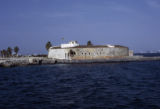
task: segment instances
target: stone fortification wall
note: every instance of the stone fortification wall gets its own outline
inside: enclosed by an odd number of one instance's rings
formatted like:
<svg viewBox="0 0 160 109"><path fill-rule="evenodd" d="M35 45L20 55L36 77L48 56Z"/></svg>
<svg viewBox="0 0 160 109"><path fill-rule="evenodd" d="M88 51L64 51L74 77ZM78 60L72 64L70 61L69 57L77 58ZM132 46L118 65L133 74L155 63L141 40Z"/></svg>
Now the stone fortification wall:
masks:
<svg viewBox="0 0 160 109"><path fill-rule="evenodd" d="M69 50L71 49L64 49L66 48L62 49L61 48L59 49L49 49L48 56L48 58L61 59L70 59L69 54Z"/></svg>
<svg viewBox="0 0 160 109"><path fill-rule="evenodd" d="M108 47L102 47L98 48L76 48L70 49L75 52L75 55L71 56L71 59L104 59L108 58L117 57L129 56L129 49L126 47L110 47L112 48Z"/></svg>
<svg viewBox="0 0 160 109"><path fill-rule="evenodd" d="M129 49L126 47L86 47L82 48L77 47L73 48L64 48L50 49L49 52L48 56L49 58L62 59L66 59L70 60L74 59L78 60L87 59L103 59L115 57L120 57L129 56Z"/></svg>

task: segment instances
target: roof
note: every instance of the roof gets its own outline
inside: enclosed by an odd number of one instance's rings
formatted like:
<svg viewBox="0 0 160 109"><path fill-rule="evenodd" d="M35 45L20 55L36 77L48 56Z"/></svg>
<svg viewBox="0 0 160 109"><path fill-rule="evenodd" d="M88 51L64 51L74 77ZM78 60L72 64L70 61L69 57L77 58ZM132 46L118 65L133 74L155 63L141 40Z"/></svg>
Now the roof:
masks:
<svg viewBox="0 0 160 109"><path fill-rule="evenodd" d="M69 48L106 48L104 47L109 48L107 45L94 45L90 46L84 45L79 45L81 46L71 47ZM115 48L129 48L124 46L118 45L114 45ZM61 49L61 47L59 46L55 46L57 47L53 47L50 49ZM62 48L65 49L69 49L67 48Z"/></svg>

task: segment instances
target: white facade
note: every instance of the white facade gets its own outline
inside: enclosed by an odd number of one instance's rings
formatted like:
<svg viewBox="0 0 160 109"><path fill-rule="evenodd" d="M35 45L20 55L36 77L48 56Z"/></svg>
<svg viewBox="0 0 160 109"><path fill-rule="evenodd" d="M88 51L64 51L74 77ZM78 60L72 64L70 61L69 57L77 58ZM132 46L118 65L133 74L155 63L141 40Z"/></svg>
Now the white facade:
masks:
<svg viewBox="0 0 160 109"><path fill-rule="evenodd" d="M113 48L116 46L108 44L107 45L108 47Z"/></svg>
<svg viewBox="0 0 160 109"><path fill-rule="evenodd" d="M76 42L78 41L72 41L67 44L61 44L61 48L67 48L79 46L80 45Z"/></svg>
<svg viewBox="0 0 160 109"><path fill-rule="evenodd" d="M133 50L129 50L129 56L133 56L134 55Z"/></svg>
<svg viewBox="0 0 160 109"><path fill-rule="evenodd" d="M68 55L69 50L67 49L59 48L61 49L51 49L53 48L49 49L48 57L50 58L59 59L66 59L70 60L70 57Z"/></svg>
<svg viewBox="0 0 160 109"><path fill-rule="evenodd" d="M133 51L132 53L131 50L129 55L129 51L128 47L121 46L115 45L110 45L90 46L85 45L84 47L84 45L80 46L79 45L76 41L72 41L67 44L61 44L61 46L59 47L50 47L48 54L48 58L57 59L63 59L70 60L75 59L79 60L88 59L105 59L111 57L120 57L133 55Z"/></svg>
<svg viewBox="0 0 160 109"><path fill-rule="evenodd" d="M53 49L57 47L56 46L50 47L48 54L49 59L50 58L61 59L66 59L70 60L69 51L70 50L65 48L69 48L78 46L80 45L76 42L78 41L71 41L67 44L61 44L60 48L58 49Z"/></svg>

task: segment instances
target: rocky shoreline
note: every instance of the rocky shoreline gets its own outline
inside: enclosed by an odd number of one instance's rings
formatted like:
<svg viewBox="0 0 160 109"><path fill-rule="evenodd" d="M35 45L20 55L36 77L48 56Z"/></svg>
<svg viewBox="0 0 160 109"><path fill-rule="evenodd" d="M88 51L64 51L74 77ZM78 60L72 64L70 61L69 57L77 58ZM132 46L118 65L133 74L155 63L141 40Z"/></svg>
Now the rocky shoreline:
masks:
<svg viewBox="0 0 160 109"><path fill-rule="evenodd" d="M53 64L75 64L92 63L103 63L120 62L126 62L143 61L156 61L160 60L160 56L156 57L151 57L135 56L127 56L127 57L111 58L106 59L102 59L86 60L62 60L52 59L44 57L19 57L15 58L17 57L11 58L0 58L0 67L12 67L19 66L36 65Z"/></svg>
<svg viewBox="0 0 160 109"><path fill-rule="evenodd" d="M43 57L16 57L18 58L15 57L13 58L0 58L0 67L10 67L21 66L34 65L49 64L55 64L55 60L53 59L51 59Z"/></svg>

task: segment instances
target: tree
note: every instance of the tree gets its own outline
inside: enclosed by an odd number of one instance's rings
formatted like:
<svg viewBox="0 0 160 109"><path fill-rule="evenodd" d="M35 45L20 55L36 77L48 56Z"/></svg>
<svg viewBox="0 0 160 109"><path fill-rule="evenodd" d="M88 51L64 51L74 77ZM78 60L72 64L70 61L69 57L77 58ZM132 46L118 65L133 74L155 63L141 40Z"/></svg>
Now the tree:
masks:
<svg viewBox="0 0 160 109"><path fill-rule="evenodd" d="M87 42L87 46L92 46L93 45L91 41L90 40Z"/></svg>
<svg viewBox="0 0 160 109"><path fill-rule="evenodd" d="M47 42L45 47L48 52L49 49L52 45L50 41Z"/></svg>
<svg viewBox="0 0 160 109"><path fill-rule="evenodd" d="M8 55L7 49L6 51L4 48L1 52L1 56L3 57L7 57Z"/></svg>
<svg viewBox="0 0 160 109"><path fill-rule="evenodd" d="M1 50L1 57L4 57L4 50Z"/></svg>
<svg viewBox="0 0 160 109"><path fill-rule="evenodd" d="M19 47L17 45L15 48L14 46L14 52L16 53L16 57L19 51Z"/></svg>
<svg viewBox="0 0 160 109"><path fill-rule="evenodd" d="M13 48L9 47L7 49L8 56L12 56L12 49Z"/></svg>
<svg viewBox="0 0 160 109"><path fill-rule="evenodd" d="M0 54L0 56L3 57L3 53L1 49Z"/></svg>

